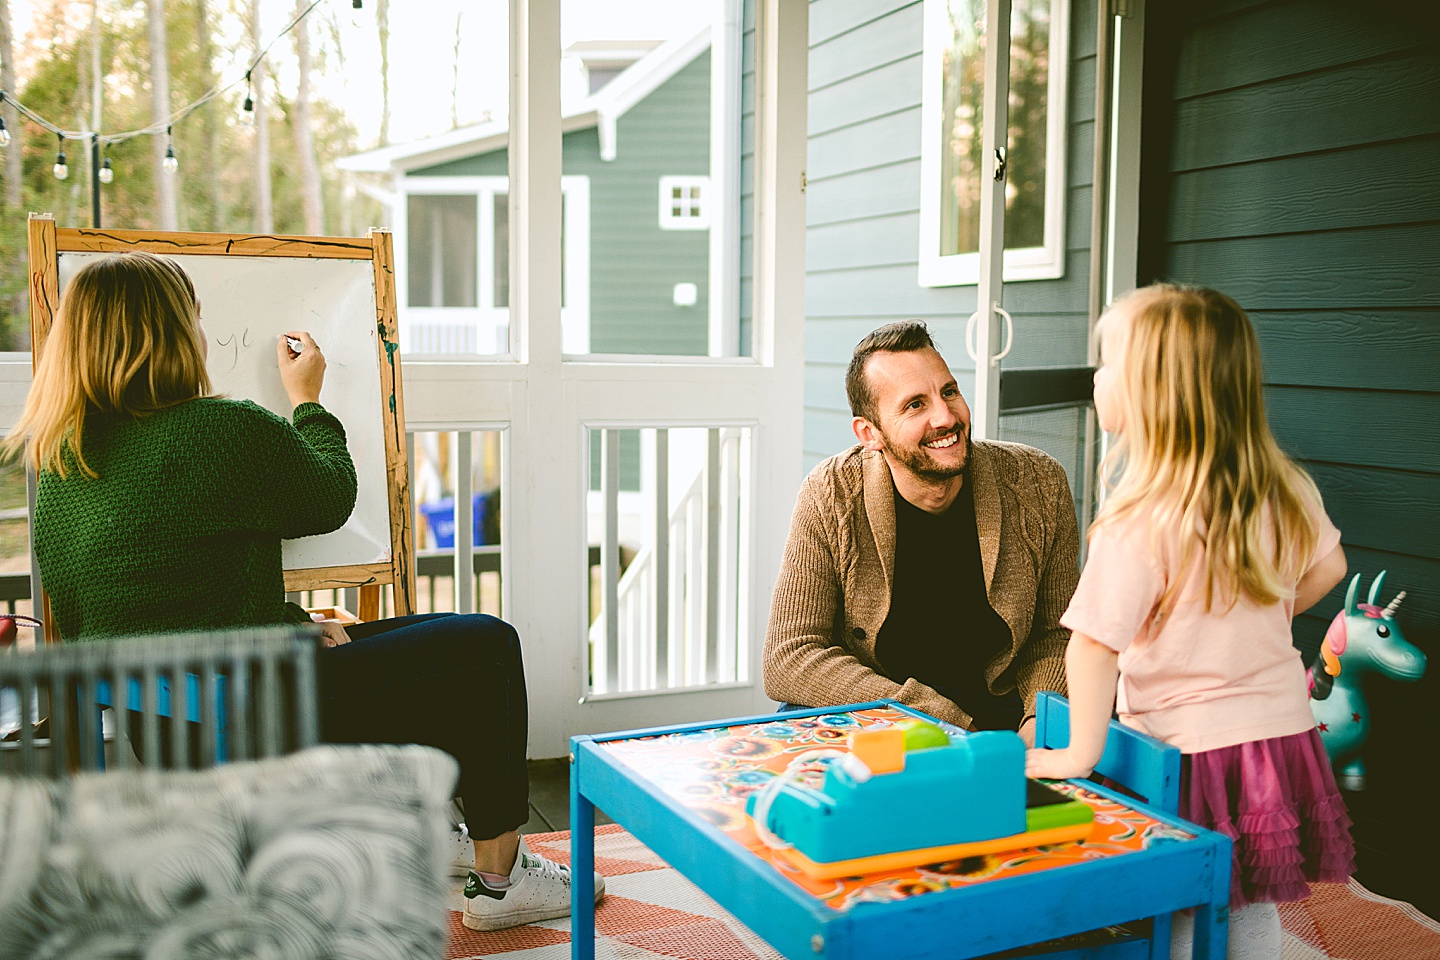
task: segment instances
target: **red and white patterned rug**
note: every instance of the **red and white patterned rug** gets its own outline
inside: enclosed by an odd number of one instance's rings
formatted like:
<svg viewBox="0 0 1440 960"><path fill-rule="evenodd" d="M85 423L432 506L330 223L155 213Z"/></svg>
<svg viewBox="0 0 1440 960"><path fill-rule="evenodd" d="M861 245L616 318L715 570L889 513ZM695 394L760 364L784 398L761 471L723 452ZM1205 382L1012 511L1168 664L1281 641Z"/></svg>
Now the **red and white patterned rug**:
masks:
<svg viewBox="0 0 1440 960"><path fill-rule="evenodd" d="M596 827L596 866L606 878L607 895L596 911L596 958L606 960L781 960L777 953L616 824ZM1283 960L1440 960L1440 925L1409 905L1377 896L1352 881L1348 884L1317 884L1310 900L1280 906L1285 935ZM493 933L473 932L461 924L459 888L452 894L451 937L446 960L476 960L493 957L508 960L568 960L570 952L569 918L532 924ZM569 831L526 835L529 848L558 862L569 863Z"/></svg>

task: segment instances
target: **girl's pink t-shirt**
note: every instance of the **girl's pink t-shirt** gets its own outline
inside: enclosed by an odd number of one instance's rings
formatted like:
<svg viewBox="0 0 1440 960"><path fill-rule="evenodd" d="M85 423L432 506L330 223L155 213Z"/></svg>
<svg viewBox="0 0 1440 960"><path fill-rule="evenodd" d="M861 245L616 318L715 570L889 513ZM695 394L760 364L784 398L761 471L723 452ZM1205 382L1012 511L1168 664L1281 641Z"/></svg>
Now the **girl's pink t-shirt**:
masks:
<svg viewBox="0 0 1440 960"><path fill-rule="evenodd" d="M1243 595L1232 608L1219 598L1205 611L1204 547L1198 549L1181 594L1167 618L1158 616L1158 606L1179 561L1179 541L1174 534L1151 541L1151 529L1140 517L1097 528L1090 538L1087 561L1075 593L1060 623L1117 651L1120 674L1116 708L1122 723L1193 753L1303 732L1314 726L1301 656L1291 643L1292 600L1259 605ZM1318 504L1312 514L1320 532L1314 562L1328 556L1340 542L1340 533ZM1273 542L1261 546L1273 551Z"/></svg>

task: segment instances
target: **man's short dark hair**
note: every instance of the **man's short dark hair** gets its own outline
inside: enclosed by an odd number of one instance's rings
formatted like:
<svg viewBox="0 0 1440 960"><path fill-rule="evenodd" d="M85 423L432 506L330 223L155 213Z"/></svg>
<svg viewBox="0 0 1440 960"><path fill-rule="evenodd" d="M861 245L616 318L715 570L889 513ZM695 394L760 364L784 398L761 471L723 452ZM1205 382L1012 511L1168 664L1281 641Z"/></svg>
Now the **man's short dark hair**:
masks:
<svg viewBox="0 0 1440 960"><path fill-rule="evenodd" d="M912 352L924 349L937 349L925 323L919 320L907 320L889 323L868 334L855 348L847 370L845 384L852 415L878 424L878 414L875 408L875 399L865 372L866 365L870 357L877 352Z"/></svg>

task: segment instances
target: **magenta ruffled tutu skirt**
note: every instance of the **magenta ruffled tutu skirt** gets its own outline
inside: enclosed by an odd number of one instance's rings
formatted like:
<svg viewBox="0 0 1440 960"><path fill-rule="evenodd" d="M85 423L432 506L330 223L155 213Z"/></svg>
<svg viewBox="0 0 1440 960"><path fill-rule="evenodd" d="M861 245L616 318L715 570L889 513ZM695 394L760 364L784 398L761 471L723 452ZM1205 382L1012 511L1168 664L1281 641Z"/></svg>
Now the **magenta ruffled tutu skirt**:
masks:
<svg viewBox="0 0 1440 960"><path fill-rule="evenodd" d="M1180 816L1231 838L1233 842L1231 908L1253 903L1299 901L1309 896L1309 882L1346 882L1354 871L1354 847L1349 831L1351 822L1317 729L1301 733L1186 755L1182 768Z"/></svg>

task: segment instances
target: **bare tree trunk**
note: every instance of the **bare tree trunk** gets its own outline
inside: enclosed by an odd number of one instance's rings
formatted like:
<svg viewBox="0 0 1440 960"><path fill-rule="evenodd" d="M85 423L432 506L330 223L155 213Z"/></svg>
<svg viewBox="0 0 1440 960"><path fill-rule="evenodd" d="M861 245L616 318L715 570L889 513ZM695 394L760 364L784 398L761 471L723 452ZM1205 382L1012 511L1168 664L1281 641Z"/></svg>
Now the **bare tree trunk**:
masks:
<svg viewBox="0 0 1440 960"><path fill-rule="evenodd" d="M22 186L22 161L23 147L19 113L8 101L0 112L7 130L15 140L4 152L4 187L3 196L5 207L18 208L23 205ZM9 0L0 0L0 87L10 96L16 95L16 77L13 58L14 48Z"/></svg>
<svg viewBox="0 0 1440 960"><path fill-rule="evenodd" d="M306 232L311 235L323 235L325 231L322 186L312 131L310 77L313 66L310 45L308 20L301 19L294 31L299 74L297 94L292 117L302 196L302 205ZM303 13L309 5L305 0L297 0L296 16Z"/></svg>
<svg viewBox="0 0 1440 960"><path fill-rule="evenodd" d="M256 200L255 205L255 230L263 234L274 233L274 225L266 86L267 69L263 60L254 67L251 75L253 94L253 120L255 127ZM258 56L262 48L259 0L250 0L250 30L253 47L252 57Z"/></svg>
<svg viewBox="0 0 1440 960"><path fill-rule="evenodd" d="M207 91L215 85L213 67L213 50L208 21L208 6L205 0L196 0L196 48L200 58L202 85ZM222 179L212 169L205 178L209 203L209 221L203 228L216 231L226 229L227 219L224 208L224 200L220 185ZM216 100L203 105L200 111L202 138L206 146L207 157L214 163L220 156L220 146L216 113Z"/></svg>
<svg viewBox="0 0 1440 960"><path fill-rule="evenodd" d="M165 125L170 115L170 92L165 7L165 0L147 0L147 20L151 75L152 122L157 125ZM166 171L164 166L169 138L164 133L152 137L152 161L155 190L157 223L160 230L178 230L177 195L177 173Z"/></svg>
<svg viewBox="0 0 1440 960"><path fill-rule="evenodd" d="M376 9L376 17L379 39L379 44L382 94L381 115L378 143L383 146L389 142L389 130L391 117L388 72L389 68L388 53L389 34L388 17L389 0L377 0ZM1 4L6 0L0 0Z"/></svg>

